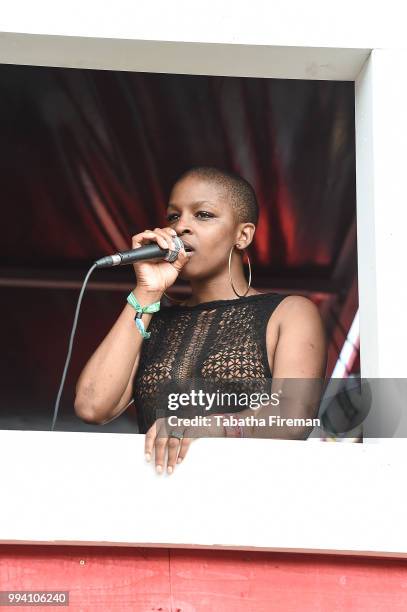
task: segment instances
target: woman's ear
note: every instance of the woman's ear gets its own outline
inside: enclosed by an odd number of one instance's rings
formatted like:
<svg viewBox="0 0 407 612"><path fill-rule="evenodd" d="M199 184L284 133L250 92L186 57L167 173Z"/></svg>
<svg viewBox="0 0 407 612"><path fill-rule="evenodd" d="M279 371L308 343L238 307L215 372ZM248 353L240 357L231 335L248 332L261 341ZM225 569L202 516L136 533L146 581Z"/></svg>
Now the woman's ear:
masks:
<svg viewBox="0 0 407 612"><path fill-rule="evenodd" d="M251 243L253 239L256 227L253 223L241 223L238 230L237 235L236 241L242 249L247 248Z"/></svg>

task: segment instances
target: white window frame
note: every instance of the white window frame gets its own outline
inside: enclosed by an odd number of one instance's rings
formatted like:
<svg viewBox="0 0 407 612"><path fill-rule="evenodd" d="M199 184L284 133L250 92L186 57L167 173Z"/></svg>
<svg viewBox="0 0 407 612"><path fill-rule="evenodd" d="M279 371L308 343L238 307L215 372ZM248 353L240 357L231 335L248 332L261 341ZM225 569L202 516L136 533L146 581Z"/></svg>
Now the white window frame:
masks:
<svg viewBox="0 0 407 612"><path fill-rule="evenodd" d="M59 432L0 431L3 500L0 506L0 543L99 544L348 553L368 555L407 556L407 533L403 526L407 503L401 482L407 454L403 440L382 444L332 444L316 440L308 441L203 439L195 441L185 462L170 476L157 476L143 458L144 435ZM277 78L350 80L356 83L357 205L361 365L363 377L403 376L406 369L399 337L407 338L403 324L407 283L401 283L406 242L403 236L405 213L396 207L405 197L402 143L407 141L407 123L403 116L407 85L404 68L407 53L401 50L212 43L69 36L6 32L0 35L0 63L171 73L251 76Z"/></svg>

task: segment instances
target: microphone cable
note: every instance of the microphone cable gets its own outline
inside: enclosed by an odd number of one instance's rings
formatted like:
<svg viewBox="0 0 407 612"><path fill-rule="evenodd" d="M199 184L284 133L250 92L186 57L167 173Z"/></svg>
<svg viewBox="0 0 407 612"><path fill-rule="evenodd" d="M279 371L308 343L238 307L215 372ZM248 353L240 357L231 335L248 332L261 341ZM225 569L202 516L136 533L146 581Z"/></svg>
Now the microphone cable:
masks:
<svg viewBox="0 0 407 612"><path fill-rule="evenodd" d="M97 263L94 263L88 271L84 280L82 286L77 303L73 324L68 347L68 351L60 384L54 409L54 414L51 427L51 431L54 430L55 423L57 418L60 401L62 394L66 376L71 358L74 338L76 330L79 314L81 304L83 296L88 280L95 268L98 268Z"/></svg>

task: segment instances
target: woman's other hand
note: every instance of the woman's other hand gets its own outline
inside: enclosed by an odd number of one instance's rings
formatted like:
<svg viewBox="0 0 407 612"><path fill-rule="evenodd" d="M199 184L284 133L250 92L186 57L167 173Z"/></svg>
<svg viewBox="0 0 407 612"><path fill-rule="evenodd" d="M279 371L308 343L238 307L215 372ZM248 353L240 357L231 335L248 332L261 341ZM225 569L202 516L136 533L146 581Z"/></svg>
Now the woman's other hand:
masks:
<svg viewBox="0 0 407 612"><path fill-rule="evenodd" d="M188 451L193 440L203 437L225 437L225 430L223 426L217 424L215 420L208 416L206 421L207 425L182 427L169 427L166 417L157 419L147 432L145 436L145 457L147 461L151 461L152 455L154 450L155 467L158 474L163 473L166 465L168 474L173 473L175 466L183 461ZM170 433L176 432L177 436L169 436Z"/></svg>
<svg viewBox="0 0 407 612"><path fill-rule="evenodd" d="M145 436L145 457L147 461L150 461L154 450L154 455L156 472L160 474L164 471L165 463L167 464L167 473L170 474L174 471L175 465L180 463L185 457L192 442L193 438L184 437L185 428L170 428L166 418L158 418L147 432ZM176 431L180 437L175 437L167 435L171 432Z"/></svg>

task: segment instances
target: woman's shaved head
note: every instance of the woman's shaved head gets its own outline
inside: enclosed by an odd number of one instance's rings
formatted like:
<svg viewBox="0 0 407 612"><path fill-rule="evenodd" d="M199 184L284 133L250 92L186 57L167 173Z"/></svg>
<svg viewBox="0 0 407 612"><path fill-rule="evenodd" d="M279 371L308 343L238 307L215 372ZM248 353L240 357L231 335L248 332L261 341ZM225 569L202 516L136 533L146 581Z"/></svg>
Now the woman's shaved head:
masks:
<svg viewBox="0 0 407 612"><path fill-rule="evenodd" d="M235 212L238 222L249 222L257 225L259 213L259 209L257 199L254 190L248 181L236 174L209 166L196 166L186 171L177 179L176 184L186 177L196 177L218 186L224 193Z"/></svg>

